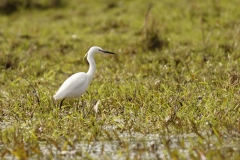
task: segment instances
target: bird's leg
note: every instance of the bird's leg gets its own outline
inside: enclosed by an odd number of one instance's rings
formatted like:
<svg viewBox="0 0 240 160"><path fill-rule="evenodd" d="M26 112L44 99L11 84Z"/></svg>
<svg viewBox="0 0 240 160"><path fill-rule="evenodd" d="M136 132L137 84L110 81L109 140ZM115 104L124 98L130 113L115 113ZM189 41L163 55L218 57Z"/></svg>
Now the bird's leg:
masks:
<svg viewBox="0 0 240 160"><path fill-rule="evenodd" d="M80 106L79 107L80 99L78 99L77 102L76 106L76 110L79 110Z"/></svg>
<svg viewBox="0 0 240 160"><path fill-rule="evenodd" d="M65 99L62 99L60 103L59 107L61 110L62 104Z"/></svg>
<svg viewBox="0 0 240 160"><path fill-rule="evenodd" d="M81 101L82 103L82 107L81 105L83 115L85 115L85 108L87 104L85 100L84 102L83 98Z"/></svg>

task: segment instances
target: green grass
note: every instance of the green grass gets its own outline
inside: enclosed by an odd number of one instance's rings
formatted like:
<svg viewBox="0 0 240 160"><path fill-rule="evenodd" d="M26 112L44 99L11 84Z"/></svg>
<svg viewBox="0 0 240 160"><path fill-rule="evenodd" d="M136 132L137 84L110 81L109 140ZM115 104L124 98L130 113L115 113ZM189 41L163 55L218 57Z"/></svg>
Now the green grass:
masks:
<svg viewBox="0 0 240 160"><path fill-rule="evenodd" d="M0 19L0 115L0 159L154 159L238 159L240 155L240 83L239 79L240 55L240 11L238 5L238 0L228 1L191 1L187 0L171 1L110 1L101 0L97 2L93 1L63 1L59 7L50 6L47 2L45 7L26 7L18 3L17 10L13 10L9 13L1 12ZM53 96L64 80L74 73L88 70L88 63L82 58L92 45L97 45L107 50L115 52L117 55L95 55L97 70L93 81L87 92L79 99L66 99L61 110L58 106L60 101L54 101ZM97 114L92 108L98 99L100 101ZM41 6L45 6L45 1L41 1Z"/></svg>

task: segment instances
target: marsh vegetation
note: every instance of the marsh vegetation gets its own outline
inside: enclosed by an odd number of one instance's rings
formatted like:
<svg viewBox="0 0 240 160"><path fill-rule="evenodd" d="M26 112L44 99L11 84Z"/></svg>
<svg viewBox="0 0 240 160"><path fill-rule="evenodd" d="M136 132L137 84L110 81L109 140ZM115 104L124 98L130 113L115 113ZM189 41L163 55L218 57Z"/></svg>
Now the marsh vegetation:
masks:
<svg viewBox="0 0 240 160"><path fill-rule="evenodd" d="M240 155L240 87L239 77L240 57L240 13L238 0L207 1L173 0L153 1L129 1L125 0L119 1L107 0L95 1L65 1L3 0L0 5L0 127L0 159L227 159L238 159ZM79 99L67 99L59 110L59 102L53 99L54 94L65 79L79 71L87 71L88 65L83 57L88 49L95 45L114 52L116 56L95 55L97 70L93 81L87 92Z"/></svg>

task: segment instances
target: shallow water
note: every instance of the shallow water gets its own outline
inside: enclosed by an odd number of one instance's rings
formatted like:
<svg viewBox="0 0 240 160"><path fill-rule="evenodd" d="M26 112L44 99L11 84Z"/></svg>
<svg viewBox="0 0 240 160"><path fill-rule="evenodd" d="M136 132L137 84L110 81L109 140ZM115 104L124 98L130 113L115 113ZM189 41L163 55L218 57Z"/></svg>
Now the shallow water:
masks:
<svg viewBox="0 0 240 160"><path fill-rule="evenodd" d="M132 133L130 134L125 132L123 133L118 133L116 137L116 135L111 135L114 140L108 141L78 141L73 144L62 144L58 142L52 142L47 140L39 142L40 149L38 153L43 153L34 155L31 159L39 159L39 157L45 159L84 159L88 158L93 159L110 159L114 160L129 159L172 159L172 156L176 155L182 159L194 159L191 157L197 157L197 159L207 159L206 155L209 150L218 151L216 152L224 155L226 151L230 154L236 153L240 156L240 135L238 131L232 133L222 132L220 138L210 131L205 131L200 133L202 135L198 135L195 133L183 134L169 135L165 136L158 134L150 134ZM6 154L3 158L10 159L14 159L14 156L10 154ZM1 125L1 130L4 130L6 126L12 125L9 123L4 123L4 125ZM113 133L116 129L111 127L107 127L106 130ZM0 143L0 150L5 147Z"/></svg>
<svg viewBox="0 0 240 160"><path fill-rule="evenodd" d="M216 143L219 144L217 137L212 135L210 139L204 140L199 138L199 136L194 133L177 135L172 135L168 137L163 137L157 134L153 134L145 135L137 133L130 135L123 133L118 137L122 139L119 141L100 141L90 142L82 141L76 144L74 148L70 148L60 151L55 148L51 148L51 154L49 149L47 149L45 145L41 145L41 149L46 156L52 154L55 159L63 158L64 159L86 158L101 159L111 159L115 160L128 159L134 159L138 158L143 159L171 159L171 156L175 154L180 155L184 159L191 159L191 156L198 157L202 159L206 159L205 155L200 153L206 148L214 150L218 149L222 150L226 149L230 149L234 152L240 152L240 146L237 146L236 143L226 143L232 141L227 138L224 139L225 145L216 145ZM238 137L237 141L240 142L240 140ZM203 135L207 135L204 132Z"/></svg>

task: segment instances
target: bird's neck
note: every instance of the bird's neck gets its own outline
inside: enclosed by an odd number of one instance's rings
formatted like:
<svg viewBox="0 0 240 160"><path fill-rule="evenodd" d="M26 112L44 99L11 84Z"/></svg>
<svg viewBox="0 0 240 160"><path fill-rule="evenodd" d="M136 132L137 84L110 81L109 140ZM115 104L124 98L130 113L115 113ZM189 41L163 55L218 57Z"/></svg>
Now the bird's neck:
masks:
<svg viewBox="0 0 240 160"><path fill-rule="evenodd" d="M89 75L90 79L89 84L91 82L94 76L96 69L96 64L94 59L88 56L87 58L89 65L89 69L87 73Z"/></svg>

